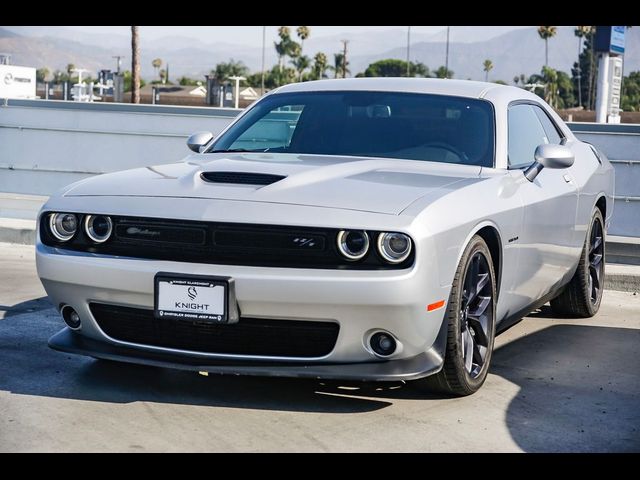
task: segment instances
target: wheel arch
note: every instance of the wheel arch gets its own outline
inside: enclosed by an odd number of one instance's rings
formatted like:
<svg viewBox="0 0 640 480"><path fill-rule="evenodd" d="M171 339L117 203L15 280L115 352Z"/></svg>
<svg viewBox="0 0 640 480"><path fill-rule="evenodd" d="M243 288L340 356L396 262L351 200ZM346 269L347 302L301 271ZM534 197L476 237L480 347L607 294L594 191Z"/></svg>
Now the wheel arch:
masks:
<svg viewBox="0 0 640 480"><path fill-rule="evenodd" d="M594 208L599 208L603 216L603 218L606 223L607 215L607 206L606 195L602 192L598 197L595 203Z"/></svg>
<svg viewBox="0 0 640 480"><path fill-rule="evenodd" d="M498 226L493 222L486 220L476 225L469 234L462 245L457 260L456 265L459 263L465 249L473 237L478 234L485 241L489 249L496 278L496 299L499 298L502 274L503 261L502 242L502 238Z"/></svg>

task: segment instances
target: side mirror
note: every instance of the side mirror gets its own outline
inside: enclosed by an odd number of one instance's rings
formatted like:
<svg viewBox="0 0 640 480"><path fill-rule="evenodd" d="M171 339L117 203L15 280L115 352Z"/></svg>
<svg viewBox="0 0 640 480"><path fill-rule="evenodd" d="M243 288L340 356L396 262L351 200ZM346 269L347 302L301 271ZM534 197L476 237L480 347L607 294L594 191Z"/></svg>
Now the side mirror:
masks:
<svg viewBox="0 0 640 480"><path fill-rule="evenodd" d="M188 138L187 143L188 148L196 153L200 153L200 149L207 144L214 138L211 132L200 131L193 134Z"/></svg>
<svg viewBox="0 0 640 480"><path fill-rule="evenodd" d="M537 176L541 172L543 168L558 169L566 169L573 165L575 158L571 149L565 145L549 144L542 144L537 147L534 156L535 162L525 170L524 175L531 183Z"/></svg>

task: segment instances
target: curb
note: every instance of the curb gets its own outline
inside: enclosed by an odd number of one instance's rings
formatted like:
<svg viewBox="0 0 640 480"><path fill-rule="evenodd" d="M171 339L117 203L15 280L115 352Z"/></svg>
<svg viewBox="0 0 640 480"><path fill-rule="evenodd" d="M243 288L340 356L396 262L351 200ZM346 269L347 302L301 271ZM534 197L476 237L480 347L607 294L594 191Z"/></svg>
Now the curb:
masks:
<svg viewBox="0 0 640 480"><path fill-rule="evenodd" d="M8 219L0 218L0 242L24 245L35 245L35 221L15 219Z"/></svg>
<svg viewBox="0 0 640 480"><path fill-rule="evenodd" d="M636 265L624 265L607 263L605 268L606 270L604 289L630 292L640 292L640 266Z"/></svg>

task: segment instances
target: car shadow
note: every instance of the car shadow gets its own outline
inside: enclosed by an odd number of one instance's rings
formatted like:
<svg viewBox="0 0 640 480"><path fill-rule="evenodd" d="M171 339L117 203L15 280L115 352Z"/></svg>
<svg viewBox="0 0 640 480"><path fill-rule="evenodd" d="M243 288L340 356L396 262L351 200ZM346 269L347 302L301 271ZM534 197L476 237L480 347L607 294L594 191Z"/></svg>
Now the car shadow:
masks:
<svg viewBox="0 0 640 480"><path fill-rule="evenodd" d="M495 350L491 372L519 386L519 392L511 401L506 412L505 421L514 440L525 452L579 452L602 451L620 452L640 450L640 378L637 373L640 365L640 330L597 326L573 325L569 323L553 325L517 339ZM536 318L548 318L549 310L545 308L525 321L534 322Z"/></svg>
<svg viewBox="0 0 640 480"><path fill-rule="evenodd" d="M30 300L11 306L4 305L0 304L0 320L10 317L27 313L33 313L52 308L52 305L48 297L43 297Z"/></svg>
<svg viewBox="0 0 640 480"><path fill-rule="evenodd" d="M47 346L47 339L62 327L58 314L51 308L8 317L0 321L0 389L18 394L114 403L151 402L229 408L342 414L378 411L402 400L447 402L445 396L422 393L401 383L328 382L312 380L224 376L210 375L206 377L190 372L109 362L51 351ZM505 413L505 421L514 440L524 451L587 451L594 446L607 445L610 451L640 450L640 379L637 373L640 355L640 330L620 328L574 325L569 323L549 326L514 340L495 350L491 373L518 386L519 391L511 400ZM473 396L462 400L469 403L477 400Z"/></svg>

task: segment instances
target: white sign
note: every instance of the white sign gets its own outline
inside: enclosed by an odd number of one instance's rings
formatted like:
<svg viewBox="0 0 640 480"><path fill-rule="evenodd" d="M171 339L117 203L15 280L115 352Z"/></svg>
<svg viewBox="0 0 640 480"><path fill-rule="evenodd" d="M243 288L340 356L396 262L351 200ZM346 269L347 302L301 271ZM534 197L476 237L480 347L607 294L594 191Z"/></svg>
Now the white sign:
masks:
<svg viewBox="0 0 640 480"><path fill-rule="evenodd" d="M157 304L157 312L159 316L166 317L221 322L225 320L225 312L226 294L224 285L204 281L174 280L162 280L158 281Z"/></svg>
<svg viewBox="0 0 640 480"><path fill-rule="evenodd" d="M36 99L36 69L29 67L23 67L11 65L0 65L0 98L29 99Z"/></svg>

